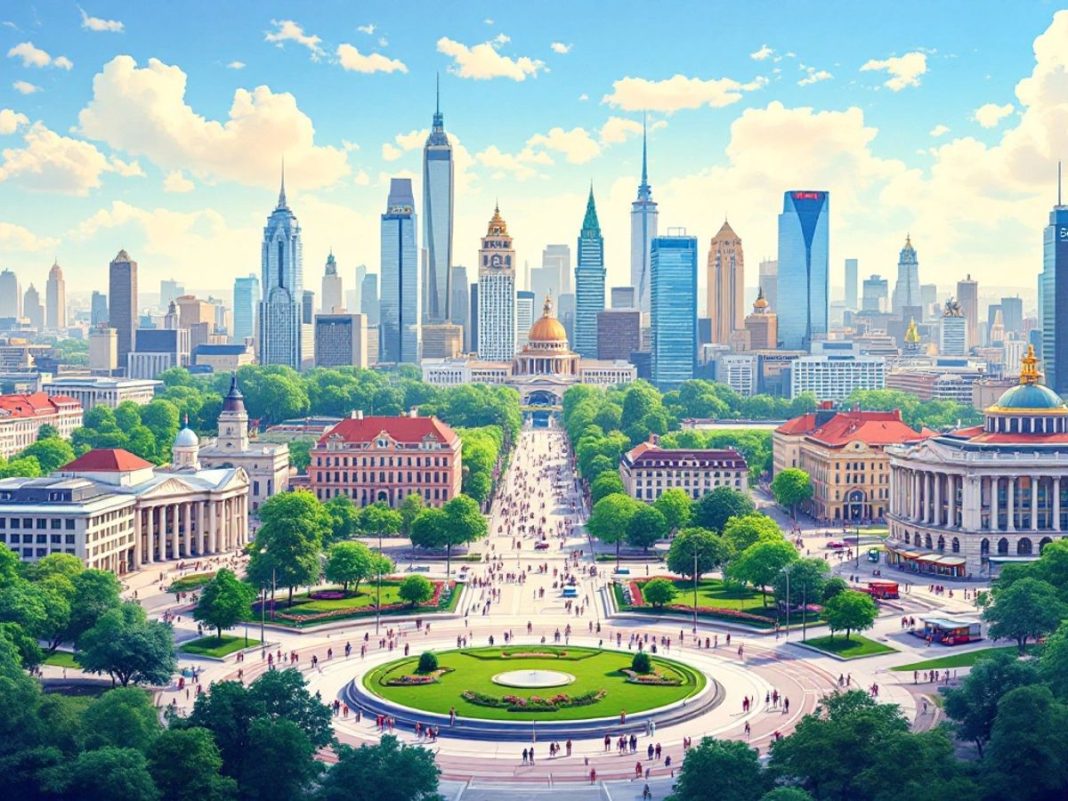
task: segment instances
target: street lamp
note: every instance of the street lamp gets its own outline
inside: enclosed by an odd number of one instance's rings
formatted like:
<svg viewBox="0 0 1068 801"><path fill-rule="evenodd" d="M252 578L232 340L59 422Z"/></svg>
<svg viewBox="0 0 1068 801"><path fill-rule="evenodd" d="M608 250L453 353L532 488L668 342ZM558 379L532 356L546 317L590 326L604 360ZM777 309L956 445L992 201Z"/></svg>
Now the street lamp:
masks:
<svg viewBox="0 0 1068 801"><path fill-rule="evenodd" d="M790 600L790 570L793 565L787 565L780 570L780 572L785 574L786 578L786 620L785 637L788 641L789 634L790 616L790 609L791 605Z"/></svg>
<svg viewBox="0 0 1068 801"><path fill-rule="evenodd" d="M698 579L698 544L695 540L693 552L693 580L694 586L693 609L693 633L696 637L697 629L697 601Z"/></svg>

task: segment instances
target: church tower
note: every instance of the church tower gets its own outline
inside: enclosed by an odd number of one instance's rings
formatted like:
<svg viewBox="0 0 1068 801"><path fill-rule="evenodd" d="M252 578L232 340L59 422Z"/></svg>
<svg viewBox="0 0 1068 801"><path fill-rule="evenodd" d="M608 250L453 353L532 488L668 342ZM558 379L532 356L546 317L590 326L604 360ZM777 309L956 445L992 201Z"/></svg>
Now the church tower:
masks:
<svg viewBox="0 0 1068 801"><path fill-rule="evenodd" d="M248 428L249 418L243 400L243 396L238 387L236 372L233 373L229 392L224 399L221 412L218 419L218 438L216 448L222 452L241 453L249 450L249 441Z"/></svg>

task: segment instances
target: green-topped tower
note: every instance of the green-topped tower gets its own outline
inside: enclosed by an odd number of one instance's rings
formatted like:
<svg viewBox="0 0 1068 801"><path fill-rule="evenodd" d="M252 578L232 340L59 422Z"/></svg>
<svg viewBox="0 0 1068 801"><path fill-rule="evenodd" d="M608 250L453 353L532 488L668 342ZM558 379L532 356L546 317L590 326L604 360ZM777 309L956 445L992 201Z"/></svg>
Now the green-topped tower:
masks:
<svg viewBox="0 0 1068 801"><path fill-rule="evenodd" d="M605 309L605 282L604 243L597 216L592 184L591 185L587 205L577 245L574 339L575 350L583 357L596 358L598 353L597 330L597 314Z"/></svg>

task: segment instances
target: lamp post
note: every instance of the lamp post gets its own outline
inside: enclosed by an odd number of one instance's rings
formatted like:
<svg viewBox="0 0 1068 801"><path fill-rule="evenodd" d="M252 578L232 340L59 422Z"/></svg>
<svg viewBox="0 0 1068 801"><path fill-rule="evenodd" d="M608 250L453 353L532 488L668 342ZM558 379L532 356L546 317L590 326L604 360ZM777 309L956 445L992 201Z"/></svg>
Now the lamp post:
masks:
<svg viewBox="0 0 1068 801"><path fill-rule="evenodd" d="M788 641L789 634L790 616L790 571L791 565L787 565L786 567L782 568L780 572L784 573L786 577L786 620L785 637Z"/></svg>
<svg viewBox="0 0 1068 801"><path fill-rule="evenodd" d="M859 573L859 536L860 538L859 524L855 524L855 568Z"/></svg>
<svg viewBox="0 0 1068 801"><path fill-rule="evenodd" d="M802 586L802 612L803 642L807 640L807 582L803 581Z"/></svg>
<svg viewBox="0 0 1068 801"><path fill-rule="evenodd" d="M693 582L694 586L693 593L693 623L692 632L696 637L697 629L697 604L698 582L698 545L695 540L693 552Z"/></svg>

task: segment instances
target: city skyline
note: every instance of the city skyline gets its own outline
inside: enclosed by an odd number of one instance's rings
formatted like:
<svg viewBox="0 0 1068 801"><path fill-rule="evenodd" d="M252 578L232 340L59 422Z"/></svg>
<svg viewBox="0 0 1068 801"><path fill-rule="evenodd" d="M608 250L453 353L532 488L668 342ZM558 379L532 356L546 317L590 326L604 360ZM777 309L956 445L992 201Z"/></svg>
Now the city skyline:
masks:
<svg viewBox="0 0 1068 801"><path fill-rule="evenodd" d="M793 185L827 189L837 198L831 224L831 287L840 286L843 258L857 257L864 273L889 274L903 235L910 230L937 284L950 287L968 271L984 286L994 285L1007 264L1021 287L1034 287L1041 264L1040 226L1055 195L1054 164L1068 137L1050 121L1066 101L1055 92L1068 53L1068 14L1037 3L1023 6L997 31L958 31L952 9L905 8L876 26L864 17L808 19L803 5L746 27L747 10L717 8L728 28L755 31L716 46L721 59L709 68L700 35L672 37L672 51L649 63L646 52L681 15L696 22L713 11L692 4L664 10L648 27L613 22L613 51L583 31L592 5L569 6L569 21L554 28L528 11L511 8L492 21L474 8L443 25L404 20L385 4L361 10L359 19L336 3L302 11L289 21L283 8L228 8L207 42L192 15L122 6L87 11L121 24L121 31L88 28L74 6L4 14L0 45L11 80L0 87L0 200L9 210L0 228L1 266L16 270L23 286L42 285L52 260L63 264L70 294L101 287L99 272L120 248L139 261L145 289L177 274L192 288L222 289L250 271L280 157L287 156L291 204L302 221L309 264L322 264L332 244L343 265L380 263L375 232L390 177L419 178L436 74L441 73L441 110L448 114L457 175L453 264L472 263L483 223L499 194L521 246L516 259L534 263L545 244L570 241L590 178L599 186L609 286L629 284L629 211L641 170L642 115L649 114L649 166L664 227L681 225L707 241L726 212L754 259L775 255L776 197ZM814 38L863 29L829 57ZM487 127L486 108L508 108ZM216 263L232 265L232 274L216 278ZM139 122L119 131L119 117ZM926 21L917 40L916 14ZM182 136L166 135L169 120Z"/></svg>

